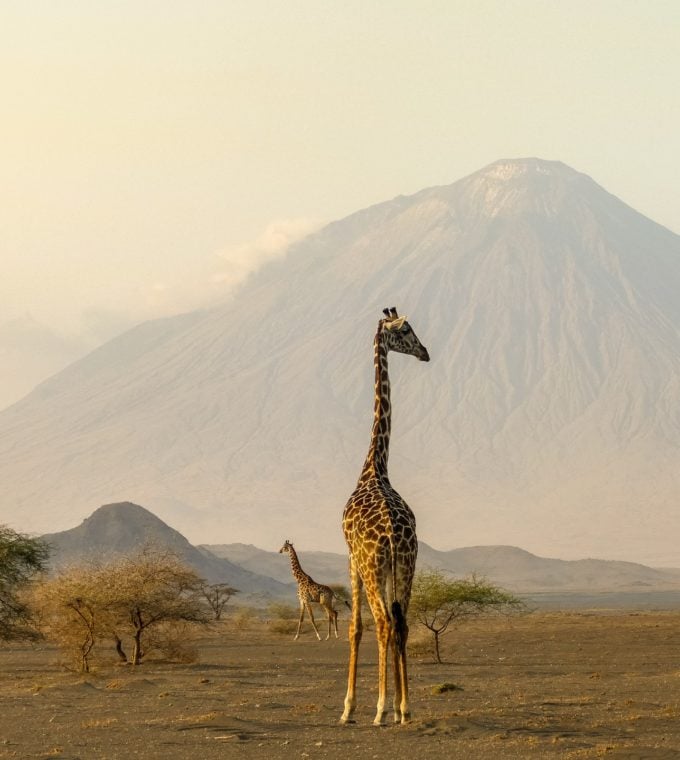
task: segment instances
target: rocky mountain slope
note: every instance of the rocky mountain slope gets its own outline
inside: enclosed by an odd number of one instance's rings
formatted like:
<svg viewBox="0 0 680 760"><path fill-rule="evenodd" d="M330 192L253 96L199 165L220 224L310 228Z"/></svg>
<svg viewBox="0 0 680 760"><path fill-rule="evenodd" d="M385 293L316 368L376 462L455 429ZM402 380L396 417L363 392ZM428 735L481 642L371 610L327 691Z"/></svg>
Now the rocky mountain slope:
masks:
<svg viewBox="0 0 680 760"><path fill-rule="evenodd" d="M565 557L598 556L680 566L680 509L680 237L632 210L587 177L556 161L501 160L458 182L380 204L327 226L252 277L223 308L140 325L58 374L0 415L0 477L4 488L3 519L23 529L55 530L84 517L90 504L131 499L146 504L197 542L244 542L276 549L285 537L324 550L341 550L340 516L368 448L372 410L372 338L382 307L394 305L407 315L432 357L428 366L402 356L392 356L393 426L390 479L417 513L420 539L439 547L514 543L539 554Z"/></svg>
<svg viewBox="0 0 680 760"><path fill-rule="evenodd" d="M93 560L104 561L136 552L147 546L172 551L210 583L227 583L240 591L239 600L275 598L287 598L293 596L295 589L285 582L281 583L269 576L251 572L225 559L192 546L185 537L143 507L129 502L104 505L96 510L78 526L66 531L42 536L51 548L50 565L52 569L83 563Z"/></svg>

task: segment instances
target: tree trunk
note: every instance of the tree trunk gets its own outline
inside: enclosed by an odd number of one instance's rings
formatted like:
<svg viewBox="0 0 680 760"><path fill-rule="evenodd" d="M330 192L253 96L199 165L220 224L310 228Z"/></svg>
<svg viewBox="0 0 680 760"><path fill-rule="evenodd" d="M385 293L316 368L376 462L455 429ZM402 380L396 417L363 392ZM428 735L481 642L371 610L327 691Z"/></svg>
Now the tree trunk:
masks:
<svg viewBox="0 0 680 760"><path fill-rule="evenodd" d="M89 656L92 649L94 645L94 638L90 633L83 643L81 647L81 663L80 668L81 672L85 673L89 673Z"/></svg>
<svg viewBox="0 0 680 760"><path fill-rule="evenodd" d="M437 663L443 663L440 655L439 638L439 631L433 631L434 635L434 642L435 654Z"/></svg>
<svg viewBox="0 0 680 760"><path fill-rule="evenodd" d="M128 662L127 656L122 646L122 642L118 635L114 633L115 648L120 660L124 663Z"/></svg>
<svg viewBox="0 0 680 760"><path fill-rule="evenodd" d="M132 658L132 664L136 666L140 664L142 656L141 642L141 638L143 629L139 629L135 631L134 638L134 642Z"/></svg>

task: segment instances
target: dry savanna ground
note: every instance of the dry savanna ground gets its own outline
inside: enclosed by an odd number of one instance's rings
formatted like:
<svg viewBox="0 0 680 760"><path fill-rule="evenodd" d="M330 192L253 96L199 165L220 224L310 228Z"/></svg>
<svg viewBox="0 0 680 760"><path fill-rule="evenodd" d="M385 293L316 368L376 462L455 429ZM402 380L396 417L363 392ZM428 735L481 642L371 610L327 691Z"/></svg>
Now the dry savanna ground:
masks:
<svg viewBox="0 0 680 760"><path fill-rule="evenodd" d="M236 615L198 641L199 661L185 665L151 660L136 668L103 662L87 677L72 673L59 664L60 654L50 646L15 645L0 649L0 758L53 758L91 760L95 758L321 758L449 757L470 758L680 758L680 612L581 611L539 612L513 618L470 622L444 639L445 664L437 665L426 654L411 654L412 723L407 726L372 726L376 694L375 643L369 631L362 644L357 724L339 726L346 676L346 618L341 639L318 643L307 626L300 640L275 632L267 622L236 623ZM455 685L456 689L435 693L441 684Z"/></svg>

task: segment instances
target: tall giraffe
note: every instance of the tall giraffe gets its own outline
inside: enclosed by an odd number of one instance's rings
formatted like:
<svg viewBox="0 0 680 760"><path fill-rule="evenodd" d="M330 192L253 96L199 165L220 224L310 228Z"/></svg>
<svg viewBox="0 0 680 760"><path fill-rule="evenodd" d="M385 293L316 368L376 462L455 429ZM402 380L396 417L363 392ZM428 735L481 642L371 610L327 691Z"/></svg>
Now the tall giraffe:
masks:
<svg viewBox="0 0 680 760"><path fill-rule="evenodd" d="M406 649L408 630L406 619L418 548L414 515L406 503L390 484L387 469L391 421L390 389L387 355L390 350L414 356L422 361L429 361L428 351L420 342L404 316L399 317L395 308L383 309L385 317L379 321L374 343L375 388L374 417L369 450L356 487L345 507L343 517L343 530L349 549L350 573L352 588L352 614L349 633L350 647L348 684L341 723L353 722L359 644L362 636L361 591L363 586L375 621L379 656L379 681L377 709L374 724L383 726L386 716L387 661L389 647L392 647L395 685L394 706L394 722L407 723L410 719L408 692Z"/></svg>
<svg viewBox="0 0 680 760"><path fill-rule="evenodd" d="M328 632L326 640L330 639L332 622L334 625L335 637L338 638L337 618L338 614L333 605L335 594L329 587L315 582L301 567L297 554L292 544L287 539L278 553L288 553L290 558L292 572L298 587L297 593L300 606L300 615L296 634L294 640L298 639L304 615L306 609L318 640L321 640L314 618L311 606L312 602L318 603L325 609L328 620Z"/></svg>

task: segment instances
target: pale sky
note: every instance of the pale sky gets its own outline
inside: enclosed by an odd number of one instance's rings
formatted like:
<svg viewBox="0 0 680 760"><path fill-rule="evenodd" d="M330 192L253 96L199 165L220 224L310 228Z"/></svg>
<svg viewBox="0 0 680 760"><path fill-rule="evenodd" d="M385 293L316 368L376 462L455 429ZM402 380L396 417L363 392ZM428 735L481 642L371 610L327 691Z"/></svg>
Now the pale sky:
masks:
<svg viewBox="0 0 680 760"><path fill-rule="evenodd" d="M587 174L642 213L680 233L680 3L676 0L403 0L325 2L321 0L115 0L4 0L0 6L0 210L0 322L28 313L59 332L105 335L142 318L200 306L311 226L339 218L368 205L439 184L449 184L499 158L534 156L562 161Z"/></svg>

